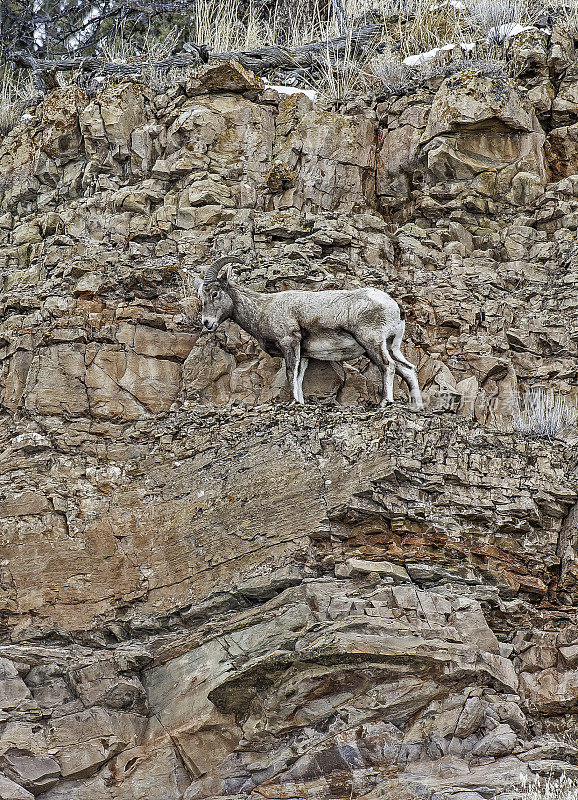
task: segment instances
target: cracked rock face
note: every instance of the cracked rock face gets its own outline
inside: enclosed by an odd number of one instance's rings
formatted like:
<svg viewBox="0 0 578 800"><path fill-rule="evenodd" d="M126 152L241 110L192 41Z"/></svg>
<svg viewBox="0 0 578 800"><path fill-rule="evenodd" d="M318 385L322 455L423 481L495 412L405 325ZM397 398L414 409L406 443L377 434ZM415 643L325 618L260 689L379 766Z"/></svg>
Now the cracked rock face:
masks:
<svg viewBox="0 0 578 800"><path fill-rule="evenodd" d="M511 55L527 64L518 84L471 70L426 85L413 94L357 104L354 114L337 113L299 93L281 96L235 63L211 64L162 95L134 82L110 86L91 100L74 85L56 90L0 143L0 514L3 546L0 567L0 798L55 800L162 800L331 798L382 800L513 800L520 777L576 772L578 701L578 488L574 428L554 441L526 438L512 426L512 396L537 384L576 398L578 172L575 141L578 112L573 45L562 33L523 32L510 43ZM260 290L373 287L387 289L406 310L405 354L416 363L427 409L418 415L409 411L404 387L395 384L396 405L377 413L378 375L366 359L338 365L311 363L304 382L307 407L291 408L282 362L263 353L249 335L227 322L214 335L201 331L196 298L182 291L179 274L199 275L208 260L235 249L245 259L234 278Z"/></svg>

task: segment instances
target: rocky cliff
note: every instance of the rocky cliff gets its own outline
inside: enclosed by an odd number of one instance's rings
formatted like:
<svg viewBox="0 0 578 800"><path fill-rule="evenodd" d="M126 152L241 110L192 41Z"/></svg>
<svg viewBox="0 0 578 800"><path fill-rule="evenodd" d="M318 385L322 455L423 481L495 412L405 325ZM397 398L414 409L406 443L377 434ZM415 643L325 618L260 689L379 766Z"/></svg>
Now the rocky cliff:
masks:
<svg viewBox="0 0 578 800"><path fill-rule="evenodd" d="M393 800L513 800L520 776L578 773L578 528L575 432L555 441L527 438L511 425L512 396L538 384L575 398L578 327L578 68L571 39L535 29L512 38L510 57L528 65L517 83L479 64L425 82L413 92L352 103L340 113L299 93L280 94L234 63L212 64L162 94L136 82L111 85L92 98L75 85L53 90L0 144L1 478L0 797L10 800L140 800L354 798ZM365 360L334 367L313 363L305 380L306 407L290 407L282 367L233 324L202 334L192 299L183 303L179 274L197 274L211 257L234 250L248 259L237 278L258 289L376 286L387 289L407 310L406 355L416 362L428 409L413 414L399 385L394 406L376 413L377 376Z"/></svg>

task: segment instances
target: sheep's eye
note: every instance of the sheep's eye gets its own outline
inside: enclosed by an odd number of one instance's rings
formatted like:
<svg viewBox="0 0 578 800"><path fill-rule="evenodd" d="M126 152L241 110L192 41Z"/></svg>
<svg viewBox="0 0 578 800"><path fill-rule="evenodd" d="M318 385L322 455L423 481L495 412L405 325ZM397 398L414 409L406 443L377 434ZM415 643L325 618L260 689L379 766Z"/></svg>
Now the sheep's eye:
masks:
<svg viewBox="0 0 578 800"><path fill-rule="evenodd" d="M216 300L218 296L219 293L216 291L214 292L213 292L211 296L213 300Z"/></svg>

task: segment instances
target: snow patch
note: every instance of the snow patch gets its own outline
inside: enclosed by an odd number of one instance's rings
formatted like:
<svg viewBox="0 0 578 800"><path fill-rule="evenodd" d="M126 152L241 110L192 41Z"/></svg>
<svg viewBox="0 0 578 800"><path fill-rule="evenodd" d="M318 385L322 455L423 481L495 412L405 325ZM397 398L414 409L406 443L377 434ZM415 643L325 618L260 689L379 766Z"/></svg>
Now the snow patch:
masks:
<svg viewBox="0 0 578 800"><path fill-rule="evenodd" d="M456 47L460 47L463 52L466 53L473 51L475 47L475 43L470 42L468 43L460 43L459 45L455 43L451 43L442 47L436 48L426 52L406 57L403 62L407 67L421 66L436 57L438 53L450 50Z"/></svg>
<svg viewBox="0 0 578 800"><path fill-rule="evenodd" d="M305 95L315 102L318 95L317 91L309 89L305 89L300 87L296 87L280 85L275 85L265 82L266 87L274 90L281 94L291 95L293 94L300 93Z"/></svg>
<svg viewBox="0 0 578 800"><path fill-rule="evenodd" d="M429 6L429 10L432 11L438 10L445 7L451 7L457 10L466 10L466 5L460 0L446 0L440 3L435 3Z"/></svg>

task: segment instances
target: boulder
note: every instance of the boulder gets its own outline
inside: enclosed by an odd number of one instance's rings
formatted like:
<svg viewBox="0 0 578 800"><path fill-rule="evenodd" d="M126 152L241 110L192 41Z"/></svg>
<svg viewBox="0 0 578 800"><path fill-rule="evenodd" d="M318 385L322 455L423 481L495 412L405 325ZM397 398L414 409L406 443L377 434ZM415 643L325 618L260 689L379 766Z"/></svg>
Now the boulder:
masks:
<svg viewBox="0 0 578 800"><path fill-rule="evenodd" d="M419 159L423 168L425 184L431 186L441 183L450 194L457 194L463 190L472 188L483 195L515 202L530 202L543 192L546 180L543 150L545 136L533 110L526 107L515 85L503 77L486 77L483 73L472 71L461 71L444 80L434 99L426 127L420 139ZM528 174L523 187L512 186L512 179L522 173Z"/></svg>
<svg viewBox="0 0 578 800"><path fill-rule="evenodd" d="M312 107L311 102L303 95L290 95L280 103L280 107L274 149L275 160L284 162L289 170L297 176L290 187L273 197L273 207L281 209L294 207L300 210L322 209L328 211L342 211L361 210L375 205L375 182L373 177L376 161L376 137L373 123L362 117L349 117Z"/></svg>
<svg viewBox="0 0 578 800"><path fill-rule="evenodd" d="M34 753L27 750L9 749L0 756L0 767L7 777L15 781L34 795L42 794L56 784L60 777L60 768L58 763L55 759Z"/></svg>
<svg viewBox="0 0 578 800"><path fill-rule="evenodd" d="M217 61L197 69L187 82L186 91L189 96L195 96L201 94L213 94L221 92L232 93L249 93L254 95L264 90L265 86L261 78L242 66L239 62L234 59L223 61Z"/></svg>
<svg viewBox="0 0 578 800"><path fill-rule="evenodd" d="M0 709L5 711L18 708L20 704L31 699L30 691L20 676L16 668L12 662L4 658L0 658Z"/></svg>
<svg viewBox="0 0 578 800"><path fill-rule="evenodd" d="M78 157L82 139L79 123L80 115L89 103L89 99L86 93L75 84L51 91L46 97L42 105L42 115L43 129L40 137L39 146L43 153L50 157L58 168L62 168L66 163Z"/></svg>

